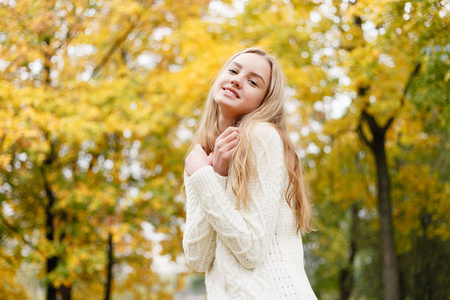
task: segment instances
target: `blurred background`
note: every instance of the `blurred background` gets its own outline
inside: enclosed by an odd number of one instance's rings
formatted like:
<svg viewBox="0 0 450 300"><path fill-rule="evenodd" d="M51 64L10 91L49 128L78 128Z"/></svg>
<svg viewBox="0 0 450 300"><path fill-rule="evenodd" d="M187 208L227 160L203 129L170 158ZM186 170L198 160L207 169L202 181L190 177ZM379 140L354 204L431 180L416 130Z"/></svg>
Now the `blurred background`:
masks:
<svg viewBox="0 0 450 300"><path fill-rule="evenodd" d="M277 57L285 70L289 130L307 175L315 213L315 232L304 236L306 271L319 299L450 299L449 162L450 1L334 0L56 0L0 0L0 279L0 299L204 299L203 274L196 274L185 266L181 244L184 219L183 162L212 80L225 61L234 53L250 46L261 47Z"/></svg>

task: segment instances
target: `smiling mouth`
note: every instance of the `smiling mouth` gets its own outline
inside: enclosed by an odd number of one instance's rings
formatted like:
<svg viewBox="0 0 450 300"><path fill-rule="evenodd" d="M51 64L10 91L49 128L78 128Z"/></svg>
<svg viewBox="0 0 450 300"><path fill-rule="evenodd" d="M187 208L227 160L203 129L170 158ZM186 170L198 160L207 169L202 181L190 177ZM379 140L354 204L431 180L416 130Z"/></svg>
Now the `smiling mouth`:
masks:
<svg viewBox="0 0 450 300"><path fill-rule="evenodd" d="M231 90L226 88L223 88L224 92L227 94L232 96L236 98L240 98L238 97L240 96Z"/></svg>

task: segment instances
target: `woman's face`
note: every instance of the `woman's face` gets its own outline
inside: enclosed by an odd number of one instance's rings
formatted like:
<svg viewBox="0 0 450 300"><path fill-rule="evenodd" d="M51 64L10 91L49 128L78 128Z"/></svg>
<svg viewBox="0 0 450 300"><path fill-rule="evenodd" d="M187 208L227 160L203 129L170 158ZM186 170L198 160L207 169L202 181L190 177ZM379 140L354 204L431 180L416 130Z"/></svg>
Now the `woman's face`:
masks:
<svg viewBox="0 0 450 300"><path fill-rule="evenodd" d="M221 115L230 119L236 119L254 110L259 107L266 94L270 84L271 74L271 68L268 61L262 56L252 53L245 53L234 58L216 80L213 87L213 99L219 106Z"/></svg>

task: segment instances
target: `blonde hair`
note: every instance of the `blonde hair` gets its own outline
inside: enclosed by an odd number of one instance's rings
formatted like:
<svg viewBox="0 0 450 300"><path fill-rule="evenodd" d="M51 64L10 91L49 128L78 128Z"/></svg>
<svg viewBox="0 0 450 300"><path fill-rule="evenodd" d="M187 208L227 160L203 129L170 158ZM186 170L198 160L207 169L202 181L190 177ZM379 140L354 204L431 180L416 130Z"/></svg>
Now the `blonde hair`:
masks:
<svg viewBox="0 0 450 300"><path fill-rule="evenodd" d="M234 172L233 180L231 186L236 195L238 202L238 208L248 209L248 192L247 183L249 179L249 170L255 166L250 165L251 138L250 133L253 126L258 123L263 122L270 123L279 133L282 139L284 147L284 160L289 176L289 183L285 195L287 203L295 211L297 219L297 232L308 232L312 230L311 222L312 218L312 208L308 198L304 181L302 168L293 144L288 136L286 126L286 117L284 107L284 76L281 67L274 58L259 48L248 48L232 56L223 66L219 74L225 71L229 63L238 56L245 53L254 53L267 59L271 68L271 78L269 88L260 106L253 111L237 119L234 125L239 127L239 142L230 164L229 173ZM207 98L202 117L197 129L193 144L201 144L208 155L214 150L215 141L220 134L218 127L219 111L218 105L214 100L212 94L215 82Z"/></svg>

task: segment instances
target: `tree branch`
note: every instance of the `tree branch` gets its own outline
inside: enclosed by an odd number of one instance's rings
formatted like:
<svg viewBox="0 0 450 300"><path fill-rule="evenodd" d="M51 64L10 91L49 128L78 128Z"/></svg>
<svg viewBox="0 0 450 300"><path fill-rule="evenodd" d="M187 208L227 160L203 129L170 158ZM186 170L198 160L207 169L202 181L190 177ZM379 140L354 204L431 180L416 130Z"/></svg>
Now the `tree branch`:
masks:
<svg viewBox="0 0 450 300"><path fill-rule="evenodd" d="M361 114L362 119L363 119L366 121L370 128L373 134L375 134L379 135L383 134L382 128L378 125L376 121L374 116L371 115L364 109Z"/></svg>
<svg viewBox="0 0 450 300"><path fill-rule="evenodd" d="M362 129L362 120L361 120L359 125L358 126L357 131L359 135L366 145L370 147L371 148L373 148L373 144L365 135Z"/></svg>
<svg viewBox="0 0 450 300"><path fill-rule="evenodd" d="M421 67L421 63L419 61L414 68L413 72L411 73L406 85L404 89L402 100L401 104L403 105L405 99L407 94L407 92L414 79L414 78L419 72Z"/></svg>
<svg viewBox="0 0 450 300"><path fill-rule="evenodd" d="M374 137L376 134L380 134L380 128L376 122L374 117L367 113L366 109L364 108L361 113L361 116L357 131L364 142L367 145L372 149L374 149ZM368 124L372 133L372 140L371 142L365 134L364 134L362 126L364 121Z"/></svg>
<svg viewBox="0 0 450 300"><path fill-rule="evenodd" d="M92 77L95 77L106 64L110 59L114 53L116 51L120 48L121 44L125 41L128 36L137 26L142 15L138 15L136 20L130 24L129 28L128 28L122 36L118 38L105 55L100 62L94 69L93 74L92 72Z"/></svg>
<svg viewBox="0 0 450 300"><path fill-rule="evenodd" d="M394 119L395 113L387 122L383 128L382 129L384 133L387 131L393 122L395 118Z"/></svg>
<svg viewBox="0 0 450 300"><path fill-rule="evenodd" d="M404 105L408 90L413 81L415 76L419 73L421 66L421 62L417 63L409 77L405 87L400 101L400 105L394 112L388 121L382 129L386 132L392 124L395 118L395 117L399 112L399 111Z"/></svg>
<svg viewBox="0 0 450 300"><path fill-rule="evenodd" d="M3 214L0 214L0 220L1 224L5 225L6 228L10 231L18 235L23 242L29 246L34 250L37 251L42 254L36 246L29 241L26 240L24 236L20 233L20 229L19 229L15 226L14 225L9 223L5 217L4 218Z"/></svg>

